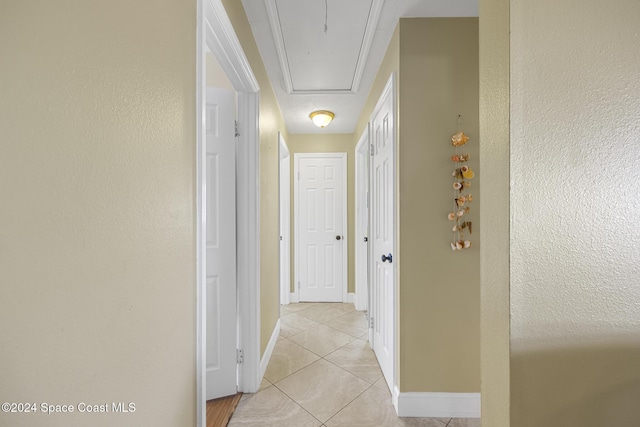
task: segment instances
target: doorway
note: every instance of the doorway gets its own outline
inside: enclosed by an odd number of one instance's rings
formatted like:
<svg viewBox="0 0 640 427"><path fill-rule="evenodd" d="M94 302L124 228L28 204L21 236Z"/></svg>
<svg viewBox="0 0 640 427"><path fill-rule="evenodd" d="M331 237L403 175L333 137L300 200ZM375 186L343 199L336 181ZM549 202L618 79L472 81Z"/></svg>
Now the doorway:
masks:
<svg viewBox="0 0 640 427"><path fill-rule="evenodd" d="M394 75L392 74L386 85L372 114L370 123L371 137L371 218L371 275L372 283L371 290L370 321L372 332L372 347L377 358L388 386L397 402L397 396L394 382L396 355L395 351L396 323L396 270L397 258L393 260L396 248L395 237L396 224L395 211L395 92Z"/></svg>
<svg viewBox="0 0 640 427"><path fill-rule="evenodd" d="M347 222L346 153L294 153L294 182L295 266L296 301L304 302L347 302Z"/></svg>
<svg viewBox="0 0 640 427"><path fill-rule="evenodd" d="M206 94L206 165L205 178L206 194L205 198L206 216L205 236L206 244L206 286L205 290L206 308L206 401L237 393L236 359L237 328L228 326L228 319L237 319L236 256L235 163L236 151L234 124L235 120L235 95L233 91L221 88L207 87ZM207 83L220 83L211 80Z"/></svg>
<svg viewBox="0 0 640 427"><path fill-rule="evenodd" d="M196 221L197 284L196 295L196 365L197 425L202 427L206 425L207 353L207 261L206 235L208 219L206 206L207 194L207 166L206 143L207 118L206 97L206 49L210 50L237 93L237 113L236 180L235 192L236 200L236 230L237 316L232 319L221 319L227 324L235 324L236 344L233 349L238 349L236 362L244 362L233 367L238 391L255 392L259 387L260 363L260 326L259 227L259 129L258 125L259 103L259 86L224 8L220 0L198 0L197 71L197 127L196 158L197 168L196 191L197 216Z"/></svg>

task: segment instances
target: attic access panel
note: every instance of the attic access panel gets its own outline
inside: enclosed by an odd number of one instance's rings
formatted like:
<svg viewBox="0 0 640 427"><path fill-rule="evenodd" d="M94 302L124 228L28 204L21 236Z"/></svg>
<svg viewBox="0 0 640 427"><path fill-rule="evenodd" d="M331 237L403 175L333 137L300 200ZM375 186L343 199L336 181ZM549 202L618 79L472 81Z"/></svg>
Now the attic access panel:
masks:
<svg viewBox="0 0 640 427"><path fill-rule="evenodd" d="M325 9L325 0L266 0L272 4L271 11L277 15L271 19L277 46L286 87L288 93L303 92L355 92L359 83L381 8L382 0L327 0ZM325 15L328 29L325 34Z"/></svg>

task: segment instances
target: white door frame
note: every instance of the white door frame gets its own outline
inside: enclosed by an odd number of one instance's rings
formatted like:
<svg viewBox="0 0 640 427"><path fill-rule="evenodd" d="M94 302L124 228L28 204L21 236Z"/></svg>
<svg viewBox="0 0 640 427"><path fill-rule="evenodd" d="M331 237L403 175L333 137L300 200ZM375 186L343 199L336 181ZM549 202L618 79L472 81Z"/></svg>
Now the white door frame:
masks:
<svg viewBox="0 0 640 427"><path fill-rule="evenodd" d="M290 177L291 173L290 166L290 153L286 143L281 133L279 133L279 151L280 155L279 168L279 185L280 227L281 248L280 253L280 281L281 293L280 304L284 305L290 303L290 286L291 282L290 271L290 255L291 251L290 244L290 205L291 195ZM286 163L289 167L284 171L282 163ZM283 183L288 184L283 188Z"/></svg>
<svg viewBox="0 0 640 427"><path fill-rule="evenodd" d="M369 287L368 276L368 264L369 258L368 243L366 244L362 241L363 237L368 235L368 206L369 180L368 169L370 153L369 144L369 128L367 124L367 127L362 134L355 148L355 210L354 214L355 226L355 309L361 311L368 310L368 304ZM364 262L364 271L361 267Z"/></svg>
<svg viewBox="0 0 640 427"><path fill-rule="evenodd" d="M344 176L343 201L344 214L343 215L343 243L344 247L343 254L343 281L342 302L347 304L348 300L347 288L348 290L348 242L347 213L348 209L347 200L347 152L334 152L332 153L294 153L294 245L295 261L294 278L295 290L291 295L291 302L300 302L299 273L300 246L299 241L300 237L299 228L299 168L298 164L300 158L339 158L343 160Z"/></svg>
<svg viewBox="0 0 640 427"><path fill-rule="evenodd" d="M196 182L196 278L196 363L197 427L206 427L206 338L204 326L206 322L206 300L204 296L204 289L206 282L206 244L204 237L206 226L205 182L206 176L205 128L206 52L207 46L222 67L237 93L238 99L238 129L236 202L237 206L237 242L238 332L238 345L244 350L244 364L238 366L238 390L246 392L258 391L260 379L260 310L259 243L260 239L259 220L259 86L226 12L220 0L197 0L197 28L196 109L197 113L196 148L197 177Z"/></svg>

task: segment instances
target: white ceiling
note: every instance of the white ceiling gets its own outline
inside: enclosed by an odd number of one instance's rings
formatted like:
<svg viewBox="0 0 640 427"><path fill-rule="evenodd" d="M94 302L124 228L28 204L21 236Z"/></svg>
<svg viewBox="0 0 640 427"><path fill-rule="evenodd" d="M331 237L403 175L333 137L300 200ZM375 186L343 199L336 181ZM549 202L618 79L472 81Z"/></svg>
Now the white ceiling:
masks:
<svg viewBox="0 0 640 427"><path fill-rule="evenodd" d="M401 17L449 17L478 16L478 0L326 0L326 10L324 0L242 0L260 52L284 117L289 133L354 133L357 121L398 20ZM316 128L308 117L309 113L319 109L325 109L335 112L335 120L325 129ZM325 34L325 15L327 30Z"/></svg>

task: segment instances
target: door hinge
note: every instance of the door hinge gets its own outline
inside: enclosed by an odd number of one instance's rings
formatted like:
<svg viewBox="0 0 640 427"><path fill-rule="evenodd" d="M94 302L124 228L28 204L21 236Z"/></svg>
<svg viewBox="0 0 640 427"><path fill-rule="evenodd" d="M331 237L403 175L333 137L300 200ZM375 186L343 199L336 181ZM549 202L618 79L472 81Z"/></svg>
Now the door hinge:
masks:
<svg viewBox="0 0 640 427"><path fill-rule="evenodd" d="M369 318L370 324L370 329L373 329L374 327L374 318L372 317Z"/></svg>
<svg viewBox="0 0 640 427"><path fill-rule="evenodd" d="M300 175L301 177L300 171L298 171L297 176L297 180L300 181Z"/></svg>
<svg viewBox="0 0 640 427"><path fill-rule="evenodd" d="M238 122L236 121L234 121L235 131L235 137L239 137L240 135L238 128Z"/></svg>
<svg viewBox="0 0 640 427"><path fill-rule="evenodd" d="M372 143L370 146L370 156L374 156L375 152L374 146Z"/></svg>
<svg viewBox="0 0 640 427"><path fill-rule="evenodd" d="M237 364L243 364L244 360L243 350L241 349L237 349Z"/></svg>

